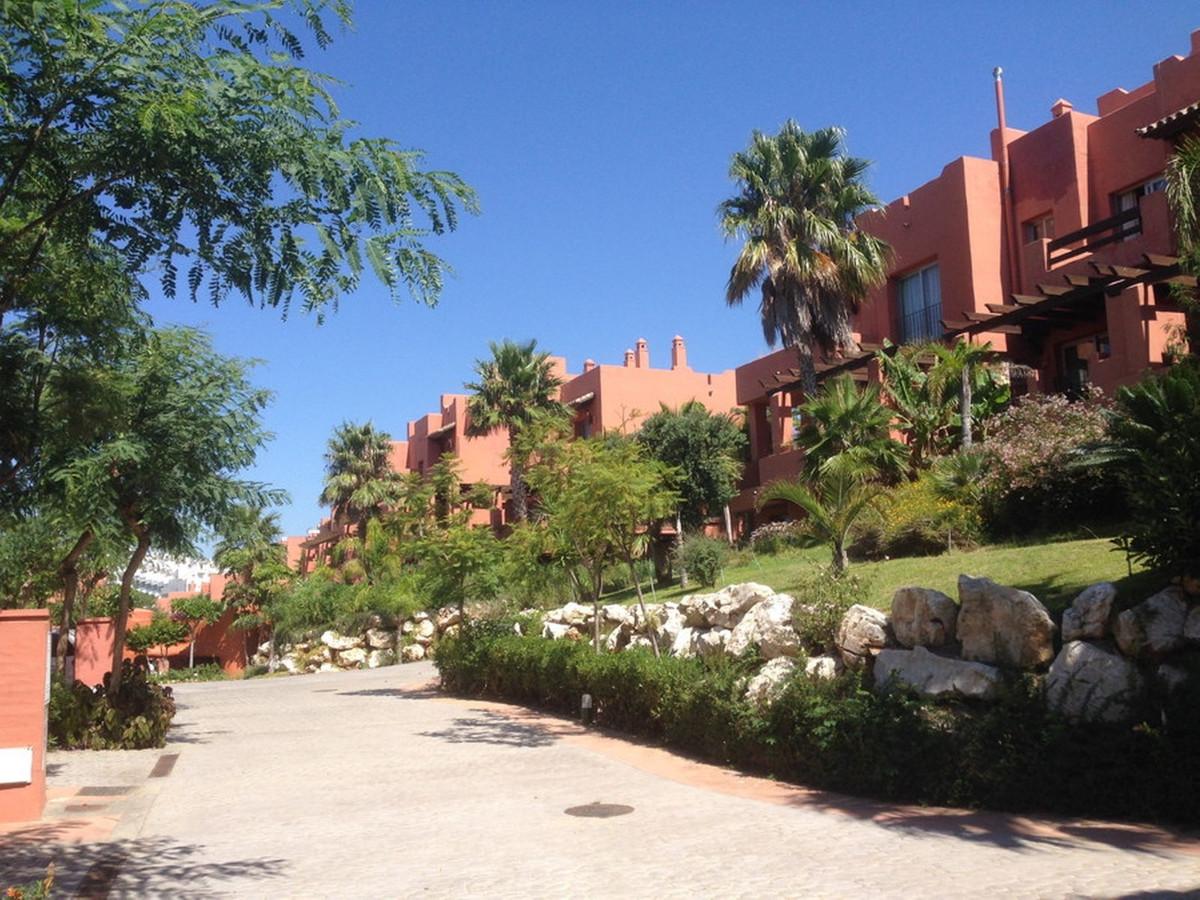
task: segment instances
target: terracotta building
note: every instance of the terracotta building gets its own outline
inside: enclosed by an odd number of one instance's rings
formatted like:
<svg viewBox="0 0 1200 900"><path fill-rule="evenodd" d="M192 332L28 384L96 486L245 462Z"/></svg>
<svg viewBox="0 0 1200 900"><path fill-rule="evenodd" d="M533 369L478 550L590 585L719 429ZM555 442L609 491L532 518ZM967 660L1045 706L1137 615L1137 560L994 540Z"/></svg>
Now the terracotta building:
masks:
<svg viewBox="0 0 1200 900"><path fill-rule="evenodd" d="M733 370L712 374L695 371L689 366L684 339L677 335L672 341L668 366L653 367L648 342L641 338L625 352L621 364L599 364L588 358L580 371L572 375L564 357L550 357L556 374L563 382L558 398L574 412L574 434L583 438L611 431L631 433L664 405L675 409L692 400L699 401L713 412L729 413L739 406ZM442 394L436 411L408 422L405 440L392 442L392 464L398 471L425 472L446 453L454 453L461 464L464 484L489 484L494 490L495 503L491 509L475 510L474 523L499 528L506 523L510 471L503 457L508 445L507 433L499 430L479 437L468 436L467 394ZM309 571L346 532L345 524L326 517L306 538L288 538L289 564L293 564L293 554L301 571Z"/></svg>
<svg viewBox="0 0 1200 900"><path fill-rule="evenodd" d="M861 350L818 365L821 380L847 370L860 379L877 378L872 357L886 338L896 344L927 339L989 341L1025 374L1013 389L1074 392L1091 383L1109 392L1166 363L1184 317L1170 295L1171 283L1195 283L1180 274L1165 192L1164 170L1175 138L1196 126L1200 111L1200 33L1192 33L1190 55L1169 57L1155 66L1152 80L1132 90L1114 89L1098 98L1095 113L1082 112L1062 98L1052 103L1049 120L1028 132L1005 126L1001 70L994 72L998 125L991 135L991 159L959 157L928 182L860 220L861 227L887 241L895 251L886 283L873 292L855 322ZM758 487L798 472L799 455L792 447L792 404L799 401L794 351L782 350L737 368L737 401L748 408L752 456L735 509L749 525Z"/></svg>

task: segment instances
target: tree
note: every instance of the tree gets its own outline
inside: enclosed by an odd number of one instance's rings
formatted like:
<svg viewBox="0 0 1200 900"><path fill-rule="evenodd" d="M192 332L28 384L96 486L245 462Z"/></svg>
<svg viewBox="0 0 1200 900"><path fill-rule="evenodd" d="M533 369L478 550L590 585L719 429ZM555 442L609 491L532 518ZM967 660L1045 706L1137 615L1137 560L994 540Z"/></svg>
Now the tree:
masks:
<svg viewBox="0 0 1200 900"><path fill-rule="evenodd" d="M283 535L277 514L249 506L238 506L220 527L221 537L214 550L214 562L229 578L224 588L223 601L237 612L231 626L249 636L272 624L274 604L290 582L291 574L287 568L286 549L282 543ZM272 628L269 667L270 672L275 669L275 636ZM253 655L252 647L246 646L247 660Z"/></svg>
<svg viewBox="0 0 1200 900"><path fill-rule="evenodd" d="M679 517L684 529L702 528L706 517L722 509L736 495L747 438L732 416L711 413L699 401L689 401L675 411L664 406L643 423L635 438L653 458L674 469L678 474L675 487L680 499Z"/></svg>
<svg viewBox="0 0 1200 900"><path fill-rule="evenodd" d="M446 527L433 530L416 544L416 557L419 563L419 577L428 594L440 606L457 605L460 621L466 621L465 603L470 599L487 599L495 596L499 588L497 577L503 548L490 529L473 527L464 522L456 522Z"/></svg>
<svg viewBox="0 0 1200 900"><path fill-rule="evenodd" d="M400 477L390 463L391 439L389 433L377 431L370 421L364 424L344 423L336 429L328 444L326 455L326 473L320 503L331 505L334 519L345 521L357 528L360 539L366 536L367 522L380 516L389 503L395 500L399 493Z"/></svg>
<svg viewBox="0 0 1200 900"><path fill-rule="evenodd" d="M594 603L594 648L600 652L600 603L605 568L615 562L626 562L635 585L643 620L648 620L643 594L634 561L643 549L649 523L671 514L678 507L679 497L670 487L673 474L662 463L648 458L640 445L627 439L599 439L574 441L563 446L530 471L531 481L541 499L547 543L554 553L569 560L580 595ZM660 652L652 629L650 634L656 655ZM576 570L581 570L587 582L581 580Z"/></svg>
<svg viewBox="0 0 1200 900"><path fill-rule="evenodd" d="M511 450L519 446L522 432L530 427L539 416L566 416L566 408L556 399L562 380L555 375L548 353L537 351L535 340L520 344L506 340L500 343L489 343L493 358L476 362L477 381L469 383L465 387L473 393L468 402L468 434L483 435L502 428L507 431ZM527 497L524 473L527 461L521 453L509 452L510 484L514 520L520 522L527 518Z"/></svg>
<svg viewBox="0 0 1200 900"><path fill-rule="evenodd" d="M966 340L957 340L949 347L939 344L933 347L938 359L932 374L934 381L944 383L947 389L957 385L959 402L960 448L965 451L971 450L974 444L974 422L1000 411L1010 398L1007 386L999 383L987 365L995 356L990 342L976 344Z"/></svg>
<svg viewBox="0 0 1200 900"><path fill-rule="evenodd" d="M849 562L846 549L853 527L865 512L874 505L884 489L870 480L876 473L875 469L854 452L840 454L827 460L810 481L780 481L767 485L760 494L759 505L778 500L789 502L801 508L807 515L807 525L815 535L831 545L833 571L838 574L844 572Z"/></svg>
<svg viewBox="0 0 1200 900"><path fill-rule="evenodd" d="M286 23L299 20L320 49L329 45L328 14L348 25L350 4L344 0L272 0L254 6L231 0L201 3L170 0L141 4L63 3L10 0L0 18L0 161L0 317L23 304L22 295L45 256L87 249L95 239L118 250L134 273L153 265L168 296L177 293L181 267L188 296L219 302L232 290L250 302L287 310L294 296L318 315L356 287L366 265L394 292L403 286L421 301L436 302L447 266L421 240L456 227L459 210L476 211L475 193L453 173L420 170L421 154L400 149L387 139L351 137L353 123L342 118L328 89L331 79L301 67L305 42Z"/></svg>
<svg viewBox="0 0 1200 900"><path fill-rule="evenodd" d="M891 436L894 412L882 402L880 388L875 383L859 387L850 375L844 375L825 383L820 392L809 398L800 408L800 426L797 432L797 445L805 452L805 470L809 478L817 478L822 469L831 459L852 450L879 472L888 477L898 476L903 466L905 454L903 446Z"/></svg>
<svg viewBox="0 0 1200 900"><path fill-rule="evenodd" d="M171 608L172 618L186 626L189 643L189 668L193 668L195 644L200 629L206 625L211 625L217 621L225 611L224 605L205 594L197 594L172 601Z"/></svg>
<svg viewBox="0 0 1200 900"><path fill-rule="evenodd" d="M1200 277L1200 136L1187 136L1180 140L1165 169L1167 184L1166 193L1173 217L1179 249L1181 268L1188 274ZM1194 288L1177 285L1173 289L1185 312L1185 327L1189 353L1193 355L1200 354L1200 301Z"/></svg>
<svg viewBox="0 0 1200 900"><path fill-rule="evenodd" d="M754 131L748 148L733 155L729 173L739 192L717 208L725 237L744 241L729 277L725 298L730 305L740 305L756 288L761 292L760 311L764 336L771 347L777 342L798 350L802 389L809 398L816 394L815 353L819 350L826 355L855 346L850 320L871 289L885 281L890 250L885 242L859 229L854 218L879 203L862 181L869 162L843 153L844 131L834 127L807 133L789 119L776 136Z"/></svg>
<svg viewBox="0 0 1200 900"><path fill-rule="evenodd" d="M191 553L201 532L225 522L237 504L260 506L284 500L285 493L236 478L234 473L252 464L269 435L261 428L260 413L271 395L250 385L245 361L217 355L206 335L193 329L175 328L151 332L117 374L121 402L109 436L86 457L72 461L60 475L73 488L111 509L133 538L133 551L122 571L119 606L114 627L113 671L109 691L117 692L132 582L151 545L158 545L169 552Z"/></svg>
<svg viewBox="0 0 1200 900"><path fill-rule="evenodd" d="M188 638L190 631L184 622L174 620L157 610L148 625L141 626L131 629L122 645L122 657L125 643L136 652L143 653L155 647L159 648L161 657L165 658L169 647ZM120 684L121 661L117 661L109 680L109 692L114 695L117 689L113 684Z"/></svg>

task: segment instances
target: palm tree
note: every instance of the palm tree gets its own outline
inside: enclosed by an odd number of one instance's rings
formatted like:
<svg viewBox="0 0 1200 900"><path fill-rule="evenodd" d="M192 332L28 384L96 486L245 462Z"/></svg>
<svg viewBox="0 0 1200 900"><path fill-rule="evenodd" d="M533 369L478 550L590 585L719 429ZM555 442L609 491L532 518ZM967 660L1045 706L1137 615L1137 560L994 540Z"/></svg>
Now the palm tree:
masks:
<svg viewBox="0 0 1200 900"><path fill-rule="evenodd" d="M854 448L859 455L886 476L898 476L902 471L906 455L903 445L890 436L894 412L882 402L879 384L870 384L860 388L848 374L824 383L823 389L800 407L800 424L797 434L797 445L805 451L806 471L810 477L816 477L821 467L832 458Z"/></svg>
<svg viewBox="0 0 1200 900"><path fill-rule="evenodd" d="M843 572L849 563L846 547L853 527L862 515L873 506L885 489L870 480L877 471L857 453L852 450L828 459L806 484L803 480L774 482L763 489L758 501L760 507L770 501L781 500L795 504L807 513L806 523L812 534L831 545L833 570L837 573Z"/></svg>
<svg viewBox="0 0 1200 900"><path fill-rule="evenodd" d="M379 516L387 505L395 499L400 489L400 476L392 467L390 460L391 439L388 433L376 430L371 422L360 424L345 422L336 429L326 451L326 473L320 503L331 505L334 518L343 520L357 527L359 539L365 539L368 520Z"/></svg>
<svg viewBox="0 0 1200 900"><path fill-rule="evenodd" d="M934 381L942 380L947 386L956 381L958 386L961 447L965 452L973 447L973 409L975 389L991 382L990 374L985 371L985 364L994 356L990 342L977 344L961 339L950 346L934 345L939 364L935 367Z"/></svg>
<svg viewBox="0 0 1200 900"><path fill-rule="evenodd" d="M523 521L527 516L527 492L524 479L525 461L521 453L516 452L522 432L540 418L547 416L565 416L568 410L556 398L562 382L553 372L548 353L537 351L535 339L521 344L506 339L500 343L490 342L491 359L477 361L475 367L478 380L465 386L472 394L468 402L469 423L467 433L471 435L484 435L502 427L508 431L510 451L510 483L514 521Z"/></svg>
<svg viewBox="0 0 1200 900"><path fill-rule="evenodd" d="M855 217L879 203L862 181L868 161L843 154L843 130L829 127L808 134L789 119L776 136L754 131L749 148L733 156L729 173L740 191L717 208L724 236L745 241L728 279L726 298L729 305L738 305L758 287L761 291L760 311L764 336L771 347L777 342L798 349L802 389L810 397L816 393L815 350L828 354L855 346L850 319L872 288L885 282L890 248L885 242L857 228Z"/></svg>
<svg viewBox="0 0 1200 900"><path fill-rule="evenodd" d="M1166 167L1167 197L1172 212L1182 266L1186 273L1200 276L1200 137L1190 136L1181 140ZM1185 326L1189 352L1193 355L1200 354L1200 303L1195 290L1176 285L1175 292L1185 312Z"/></svg>

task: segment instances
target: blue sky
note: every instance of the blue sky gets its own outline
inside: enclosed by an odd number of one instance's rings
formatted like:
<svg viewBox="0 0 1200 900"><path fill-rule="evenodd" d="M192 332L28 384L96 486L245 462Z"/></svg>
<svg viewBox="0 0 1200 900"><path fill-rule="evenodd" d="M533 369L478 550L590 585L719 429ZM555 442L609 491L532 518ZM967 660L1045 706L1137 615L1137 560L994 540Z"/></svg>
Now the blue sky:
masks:
<svg viewBox="0 0 1200 900"><path fill-rule="evenodd" d="M307 62L344 82L336 94L344 115L361 123L361 132L426 151L428 167L455 170L478 190L483 213L433 245L457 269L437 309L392 303L383 288L369 282L321 326L300 314L282 322L277 312L250 309L233 299L220 309L155 298L148 307L159 322L198 325L210 331L220 352L263 360L254 377L277 394L265 419L276 437L252 475L292 494L282 518L287 533L302 533L317 520L324 444L338 422L369 419L401 438L408 420L436 409L440 393L459 391L491 339L533 337L577 371L584 357L615 364L638 337L648 338L653 364L665 364L673 334L685 335L692 367L710 372L731 368L766 351L753 307L726 309L722 291L736 247L722 242L714 208L730 192L729 155L746 145L752 129L774 130L790 116L809 129L837 123L847 129L850 152L874 160L869 180L885 202L927 181L957 155L985 155L995 118L991 68L1004 66L1009 125L1036 128L1059 96L1092 113L1100 93L1149 81L1155 61L1189 49L1189 31L1200 26L1195 3L895 2L611 3L358 0L354 28Z"/></svg>

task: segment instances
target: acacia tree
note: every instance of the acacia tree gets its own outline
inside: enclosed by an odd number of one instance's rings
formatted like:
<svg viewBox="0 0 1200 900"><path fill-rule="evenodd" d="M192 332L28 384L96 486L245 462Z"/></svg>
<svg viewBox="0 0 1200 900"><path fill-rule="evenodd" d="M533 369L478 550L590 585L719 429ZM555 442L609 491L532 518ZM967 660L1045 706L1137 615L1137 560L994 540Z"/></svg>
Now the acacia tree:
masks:
<svg viewBox="0 0 1200 900"><path fill-rule="evenodd" d="M260 506L284 500L284 493L235 477L236 472L252 464L268 436L258 418L270 394L249 384L246 362L216 354L207 336L193 329L173 328L151 332L120 372L121 405L114 417L112 435L85 458L74 460L62 475L76 489L86 492L111 508L133 538L133 550L121 575L119 606L115 622L111 692L119 688L123 648L133 580L152 544L174 553L194 553L194 543L204 529L218 527L239 503Z"/></svg>
<svg viewBox="0 0 1200 900"><path fill-rule="evenodd" d="M797 348L803 392L811 398L817 391L815 356L817 350L827 354L855 346L850 319L871 289L885 281L890 250L886 243L857 227L856 217L879 203L863 182L868 161L844 154L842 129L827 128L807 133L789 119L775 136L754 131L748 148L733 155L729 173L739 192L718 206L721 228L727 239L737 238L744 242L727 281L726 301L737 306L758 289L763 332L768 344Z"/></svg>
<svg viewBox="0 0 1200 900"><path fill-rule="evenodd" d="M522 435L542 418L567 415L566 408L556 399L562 380L554 374L548 352L537 352L535 339L523 344L506 340L500 343L490 342L492 359L476 361L477 381L465 385L472 394L468 402L469 434L482 435L501 428L507 431L509 439L510 486L514 520L520 522L527 518L527 499L525 472L528 458L518 450L522 445Z"/></svg>

